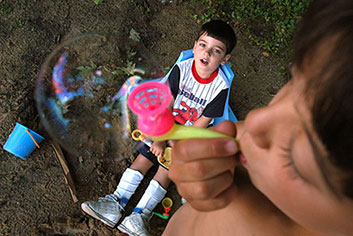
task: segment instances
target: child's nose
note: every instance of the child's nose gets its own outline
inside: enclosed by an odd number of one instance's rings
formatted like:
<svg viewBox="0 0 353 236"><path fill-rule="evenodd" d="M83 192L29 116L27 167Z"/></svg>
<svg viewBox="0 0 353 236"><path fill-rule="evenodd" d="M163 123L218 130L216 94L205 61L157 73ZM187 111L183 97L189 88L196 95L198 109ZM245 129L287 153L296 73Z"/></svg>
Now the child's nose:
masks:
<svg viewBox="0 0 353 236"><path fill-rule="evenodd" d="M271 139L272 137L271 132L274 128L273 126L274 118L269 110L269 107L264 107L252 111L248 114L245 120L245 128L253 140L254 142L259 148L266 149L270 148L271 144Z"/></svg>
<svg viewBox="0 0 353 236"><path fill-rule="evenodd" d="M212 51L210 50L212 49L205 49L205 54L208 58L210 56Z"/></svg>

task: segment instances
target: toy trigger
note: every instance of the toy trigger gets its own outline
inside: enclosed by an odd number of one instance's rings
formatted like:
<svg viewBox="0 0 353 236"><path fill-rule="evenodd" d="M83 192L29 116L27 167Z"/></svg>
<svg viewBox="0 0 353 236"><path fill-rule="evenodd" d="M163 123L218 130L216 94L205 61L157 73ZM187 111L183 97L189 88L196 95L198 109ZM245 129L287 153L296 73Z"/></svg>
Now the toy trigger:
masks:
<svg viewBox="0 0 353 236"><path fill-rule="evenodd" d="M168 212L172 209L171 208L165 207L164 206L164 211L166 211L162 214L168 216L169 216Z"/></svg>

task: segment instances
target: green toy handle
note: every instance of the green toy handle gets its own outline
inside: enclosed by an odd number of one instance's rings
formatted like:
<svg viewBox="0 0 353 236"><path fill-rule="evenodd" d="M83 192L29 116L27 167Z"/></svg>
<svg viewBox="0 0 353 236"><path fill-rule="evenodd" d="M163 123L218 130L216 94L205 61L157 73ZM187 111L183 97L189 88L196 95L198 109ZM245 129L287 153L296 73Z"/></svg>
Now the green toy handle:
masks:
<svg viewBox="0 0 353 236"><path fill-rule="evenodd" d="M163 219L167 219L165 220L169 219L169 215L166 215L155 212L153 212L153 214Z"/></svg>
<svg viewBox="0 0 353 236"><path fill-rule="evenodd" d="M166 134L158 136L150 136L150 139L153 141L179 140L194 138L230 138L234 139L234 138L225 134L215 131L208 129L190 126L186 126L175 124L173 126ZM235 140L239 145L239 142L236 138Z"/></svg>

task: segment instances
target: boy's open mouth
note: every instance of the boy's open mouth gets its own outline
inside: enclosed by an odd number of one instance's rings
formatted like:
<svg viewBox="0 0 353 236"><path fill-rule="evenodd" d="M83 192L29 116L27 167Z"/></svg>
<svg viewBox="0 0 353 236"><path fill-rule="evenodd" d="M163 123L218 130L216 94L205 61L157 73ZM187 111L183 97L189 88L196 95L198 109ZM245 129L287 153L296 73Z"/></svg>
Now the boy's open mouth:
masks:
<svg viewBox="0 0 353 236"><path fill-rule="evenodd" d="M207 61L203 59L200 60L202 64L206 66L207 64L208 66L208 61Z"/></svg>

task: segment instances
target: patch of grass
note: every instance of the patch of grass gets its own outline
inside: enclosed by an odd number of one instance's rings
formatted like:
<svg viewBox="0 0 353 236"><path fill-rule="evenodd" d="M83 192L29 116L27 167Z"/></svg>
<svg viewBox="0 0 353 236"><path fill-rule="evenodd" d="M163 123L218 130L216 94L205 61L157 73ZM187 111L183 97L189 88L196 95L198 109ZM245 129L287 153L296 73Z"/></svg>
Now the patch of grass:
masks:
<svg viewBox="0 0 353 236"><path fill-rule="evenodd" d="M10 5L4 2L2 3L0 3L0 15L3 16L7 16L12 13L13 9Z"/></svg>
<svg viewBox="0 0 353 236"><path fill-rule="evenodd" d="M144 12L146 15L152 12L152 7L151 9L149 1L145 0L129 0L131 4L132 3L135 4L136 7Z"/></svg>
<svg viewBox="0 0 353 236"><path fill-rule="evenodd" d="M91 60L90 65L86 66L80 66L76 68L79 71L84 74L86 74L90 73L95 70L97 69L97 65L92 61Z"/></svg>
<svg viewBox="0 0 353 236"><path fill-rule="evenodd" d="M229 21L236 21L243 27L249 38L263 49L266 55L271 54L276 54L279 50L287 47L291 42L297 21L309 5L310 0L241 0L234 1L221 0L202 0L203 3L207 5L207 10L199 17L194 17L201 21L207 21L215 18L228 20Z"/></svg>
<svg viewBox="0 0 353 236"><path fill-rule="evenodd" d="M93 0L93 2L97 5L104 3L103 2L103 0Z"/></svg>

